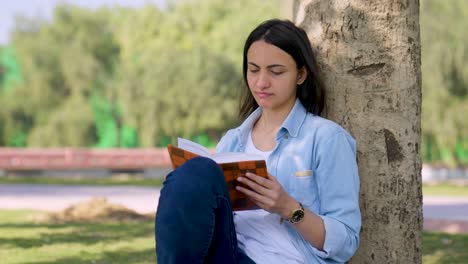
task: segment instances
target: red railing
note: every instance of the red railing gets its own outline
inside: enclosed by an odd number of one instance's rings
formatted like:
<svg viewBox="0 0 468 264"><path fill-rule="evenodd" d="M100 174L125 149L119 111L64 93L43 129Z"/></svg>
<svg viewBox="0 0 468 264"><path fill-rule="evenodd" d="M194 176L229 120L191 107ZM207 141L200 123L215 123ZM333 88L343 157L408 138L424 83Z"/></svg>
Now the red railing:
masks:
<svg viewBox="0 0 468 264"><path fill-rule="evenodd" d="M56 170L79 169L145 169L152 168L171 167L169 157L166 149L149 148L145 149L141 148L137 149L84 149L65 148L47 149L35 149L29 148L25 149L17 148L0 148L0 170L18 171L21 170Z"/></svg>

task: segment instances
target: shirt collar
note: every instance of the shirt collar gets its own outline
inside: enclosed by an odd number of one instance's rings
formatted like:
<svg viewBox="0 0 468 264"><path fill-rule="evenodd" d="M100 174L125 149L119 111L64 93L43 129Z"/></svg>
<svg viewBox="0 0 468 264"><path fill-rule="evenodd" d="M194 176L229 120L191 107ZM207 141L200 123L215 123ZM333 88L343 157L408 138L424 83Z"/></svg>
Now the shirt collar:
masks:
<svg viewBox="0 0 468 264"><path fill-rule="evenodd" d="M293 137L297 137L301 126L307 115L307 111L302 104L299 99L296 99L295 103L293 107L285 120L284 120L281 128L277 135L277 139L281 137L286 131ZM238 129L242 142L246 142L244 140L253 126L256 121L260 116L263 110L259 107L251 113Z"/></svg>
<svg viewBox="0 0 468 264"><path fill-rule="evenodd" d="M293 137L297 137L299 133L299 131L305 119L307 114L306 110L298 98L295 103L295 104L285 120L284 121L282 125L282 129L285 129L288 133L289 135Z"/></svg>

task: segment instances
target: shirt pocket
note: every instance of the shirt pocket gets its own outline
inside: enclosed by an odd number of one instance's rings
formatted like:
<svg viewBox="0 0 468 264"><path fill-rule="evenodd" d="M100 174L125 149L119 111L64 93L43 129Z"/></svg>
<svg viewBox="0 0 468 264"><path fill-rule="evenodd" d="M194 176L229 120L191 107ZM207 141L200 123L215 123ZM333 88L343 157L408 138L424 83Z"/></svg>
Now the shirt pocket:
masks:
<svg viewBox="0 0 468 264"><path fill-rule="evenodd" d="M303 204L303 205L311 210L315 209L317 202L318 195L317 190L316 181L312 170L301 170L293 172L290 178L290 184L293 197Z"/></svg>

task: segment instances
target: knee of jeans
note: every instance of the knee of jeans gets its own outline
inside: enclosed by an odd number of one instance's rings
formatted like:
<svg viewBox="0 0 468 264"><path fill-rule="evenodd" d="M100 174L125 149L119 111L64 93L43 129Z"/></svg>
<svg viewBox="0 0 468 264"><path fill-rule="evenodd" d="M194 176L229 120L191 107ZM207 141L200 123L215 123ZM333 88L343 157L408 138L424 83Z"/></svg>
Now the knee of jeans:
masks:
<svg viewBox="0 0 468 264"><path fill-rule="evenodd" d="M184 185L185 192L192 190L199 194L201 190L215 189L224 184L224 176L218 164L212 160L208 158L204 157L196 157L186 162L173 173L177 180L178 184Z"/></svg>
<svg viewBox="0 0 468 264"><path fill-rule="evenodd" d="M197 176L197 181L199 181L208 184L213 184L221 182L224 182L224 176L221 169L218 164L211 159L204 157L196 157L186 162L190 169L190 173Z"/></svg>

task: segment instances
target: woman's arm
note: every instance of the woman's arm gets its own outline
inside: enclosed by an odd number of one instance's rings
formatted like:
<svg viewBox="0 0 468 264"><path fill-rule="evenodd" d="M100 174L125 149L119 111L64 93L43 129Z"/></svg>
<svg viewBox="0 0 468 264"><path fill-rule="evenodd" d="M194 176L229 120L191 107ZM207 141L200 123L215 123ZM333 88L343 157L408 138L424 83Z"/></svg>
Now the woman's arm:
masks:
<svg viewBox="0 0 468 264"><path fill-rule="evenodd" d="M343 132L339 132L329 137L320 146L315 154L317 161L314 173L318 186L319 212L313 212L305 208L305 216L302 222L293 225L296 229L316 250L316 254L323 258L331 258L339 262L345 262L353 255L359 244L359 233L361 225L361 218L358 201L359 191L359 180L357 168L354 140ZM276 178L270 175L268 179L249 173L244 177L239 177L238 180L246 184L255 192L238 186L238 190L245 194L264 210L278 214L284 218L289 218L292 210L299 208L299 202L286 193Z"/></svg>
<svg viewBox="0 0 468 264"><path fill-rule="evenodd" d="M300 208L300 204L284 190L279 182L271 175L266 179L252 173L248 173L243 177L239 177L238 180L253 189L251 190L238 186L237 189L245 194L263 209L269 212L278 214L285 219L289 219L293 210ZM301 222L293 224L303 237L316 248L321 250L323 248L325 237L325 229L323 219L307 209L305 209L305 216Z"/></svg>

